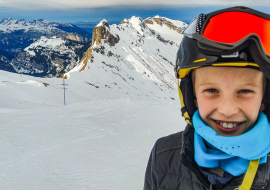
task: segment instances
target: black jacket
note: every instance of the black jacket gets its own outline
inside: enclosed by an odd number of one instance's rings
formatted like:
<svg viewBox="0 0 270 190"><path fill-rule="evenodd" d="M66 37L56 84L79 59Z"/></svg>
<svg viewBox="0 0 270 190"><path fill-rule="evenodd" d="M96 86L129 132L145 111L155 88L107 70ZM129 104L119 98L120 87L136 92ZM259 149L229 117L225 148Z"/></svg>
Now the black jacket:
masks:
<svg viewBox="0 0 270 190"><path fill-rule="evenodd" d="M150 156L145 175L144 190L201 190L214 189L207 179L203 175L198 169L198 167L194 159L194 128L188 124L184 131L165 137L158 139L153 148ZM252 189L270 189L269 181L270 169L270 164L269 153L268 156L267 163L259 165L259 167L252 186ZM233 178L223 189L228 190L234 189L240 186L243 180L244 174Z"/></svg>

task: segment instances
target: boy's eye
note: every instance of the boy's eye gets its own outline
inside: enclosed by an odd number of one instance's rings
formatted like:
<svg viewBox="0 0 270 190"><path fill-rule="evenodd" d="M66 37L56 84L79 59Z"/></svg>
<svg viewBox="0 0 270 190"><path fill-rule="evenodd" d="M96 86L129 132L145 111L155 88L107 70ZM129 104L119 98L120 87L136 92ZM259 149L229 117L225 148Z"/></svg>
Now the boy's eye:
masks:
<svg viewBox="0 0 270 190"><path fill-rule="evenodd" d="M239 93L246 93L253 92L251 90L243 89L244 90L240 90Z"/></svg>
<svg viewBox="0 0 270 190"><path fill-rule="evenodd" d="M206 89L207 92L214 93L216 93L219 92L215 89Z"/></svg>

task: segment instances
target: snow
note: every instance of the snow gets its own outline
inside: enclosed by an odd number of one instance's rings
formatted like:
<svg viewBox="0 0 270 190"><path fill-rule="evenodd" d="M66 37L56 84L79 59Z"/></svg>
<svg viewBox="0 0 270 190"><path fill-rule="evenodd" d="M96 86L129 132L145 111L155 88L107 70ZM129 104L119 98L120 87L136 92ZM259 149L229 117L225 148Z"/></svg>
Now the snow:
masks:
<svg viewBox="0 0 270 190"><path fill-rule="evenodd" d="M182 39L182 35L178 35L180 34L176 31L172 29L171 29L165 25L164 24L161 26L158 24L152 19L153 20L153 24L148 24L148 27L157 32L161 34L161 36L168 40L170 40L175 42L179 45ZM188 25L181 21L178 21L166 18L167 17L162 17L156 16L153 18L163 18L170 22L174 25L181 28L186 27Z"/></svg>
<svg viewBox="0 0 270 190"><path fill-rule="evenodd" d="M38 47L38 46L47 48L48 49L53 49L65 43L66 41L60 38L56 38L55 36L51 38L48 38L44 36L43 35L40 39L33 43L31 45L24 49L24 51L27 51L31 56L35 56L36 55L34 50ZM25 70L19 70L21 71L16 71L18 72L22 72Z"/></svg>
<svg viewBox="0 0 270 190"><path fill-rule="evenodd" d="M104 26L105 23L108 23L106 19L101 20L103 21L99 21L101 22L97 25L95 26L97 27Z"/></svg>
<svg viewBox="0 0 270 190"><path fill-rule="evenodd" d="M88 62L83 73L76 73L76 71L80 71L84 65L83 61L75 68L66 74L67 77L76 78L86 81L88 84L97 88L101 91L105 88L109 88L117 91L121 91L122 95L126 98L151 97L159 99L177 99L178 95L175 93L177 90L177 85L173 69L176 53L183 35L176 32L171 35L173 30L170 30L167 25L163 25L163 30L170 31L165 34L150 30L150 24L148 25L142 23L142 19L138 17L131 17L127 23L116 25L109 25L109 31L114 37L119 36L119 41L113 46L106 44L104 39L101 40L102 44L97 45L93 42L92 60ZM110 93L111 98L117 97L114 93ZM103 49L103 53L98 53L98 50ZM164 42L157 37L164 38ZM104 96L99 94L98 96Z"/></svg>
<svg viewBox="0 0 270 190"><path fill-rule="evenodd" d="M38 189L81 190L87 189L116 190L134 190L143 189L144 176L151 149L158 138L183 130L186 124L181 115L176 81L173 69L176 54L182 35L170 29L165 25L161 26L148 24L144 26L140 17L133 17L123 24L106 27L112 35L120 37L120 41L113 46L108 45L104 39L99 46L94 41L92 54L93 58L87 65L83 72L77 72L84 67L83 61L65 75L67 76L65 94L67 106L64 106L64 100L63 79L55 78L39 78L0 71L0 123L0 164L1 170L0 189L16 190L21 189L34 190ZM43 38L32 45L36 46L56 46L62 43L61 39L53 38ZM104 53L97 52L103 48ZM159 36L165 40L158 39ZM31 51L30 47L26 50Z"/></svg>
<svg viewBox="0 0 270 190"><path fill-rule="evenodd" d="M1 99L0 106L1 119L0 138L0 165L1 169L0 188L9 190L22 189L34 190L39 189L61 189L65 190L72 189L133 190L143 189L144 175L151 149L158 138L184 129L185 123L181 116L179 100L157 100L153 98L125 98L116 90L108 89L104 94L118 93L118 98L105 98L96 94L97 88L86 88L86 84L73 76L67 81L66 98L67 105L63 106L63 98L62 79L48 78L37 78L0 71L0 95ZM46 88L45 83L49 84Z"/></svg>
<svg viewBox="0 0 270 190"><path fill-rule="evenodd" d="M142 31L140 26L138 25L141 24L141 21L139 17L132 16L134 17L130 17L132 18L128 20L131 25L142 35L143 35L143 31Z"/></svg>
<svg viewBox="0 0 270 190"><path fill-rule="evenodd" d="M32 29L39 31L46 31L50 30L53 26L47 26L50 22L46 20L35 20L28 22L27 23L24 19L14 20L11 18L7 19L1 19L0 22L0 31L6 32L7 33L18 30L34 30Z"/></svg>
<svg viewBox="0 0 270 190"><path fill-rule="evenodd" d="M48 38L44 36L42 36L39 40L31 44L31 45L24 49L25 51L29 51L29 49L37 47L37 46L46 47L54 48L61 45L62 43L63 45L66 41L60 38L52 37L53 38Z"/></svg>
<svg viewBox="0 0 270 190"><path fill-rule="evenodd" d="M4 18L0 20L0 31L4 32L5 33L11 33L15 31L22 32L23 29L25 33L29 31L41 32L48 33L52 32L52 30L60 30L56 28L58 27L56 26L62 25L70 27L74 27L73 26L72 24L64 24L55 22L51 22L47 20L41 19L29 21L29 22L23 19L14 20L11 18Z"/></svg>

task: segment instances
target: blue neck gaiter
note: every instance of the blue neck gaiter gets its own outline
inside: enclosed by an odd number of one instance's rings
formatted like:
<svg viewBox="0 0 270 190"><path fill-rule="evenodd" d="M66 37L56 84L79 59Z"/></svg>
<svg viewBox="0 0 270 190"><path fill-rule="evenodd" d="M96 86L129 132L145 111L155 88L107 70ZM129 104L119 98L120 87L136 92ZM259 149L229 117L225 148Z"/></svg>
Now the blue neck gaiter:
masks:
<svg viewBox="0 0 270 190"><path fill-rule="evenodd" d="M194 114L192 119L195 130L194 137L195 160L198 165L202 167L209 168L220 168L234 176L238 176L246 172L249 165L249 160L255 160L260 158L260 164L267 162L267 155L270 151L270 125L266 116L263 112L259 113L257 124L250 130L245 133L238 136L227 137L218 135L215 130L205 124L202 120L201 120L198 109Z"/></svg>

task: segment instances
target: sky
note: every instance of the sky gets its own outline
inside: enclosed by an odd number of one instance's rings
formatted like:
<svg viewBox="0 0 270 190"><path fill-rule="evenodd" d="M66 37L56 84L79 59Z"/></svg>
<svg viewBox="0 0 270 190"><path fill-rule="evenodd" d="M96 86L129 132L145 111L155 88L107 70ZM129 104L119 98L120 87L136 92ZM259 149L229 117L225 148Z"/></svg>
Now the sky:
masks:
<svg viewBox="0 0 270 190"><path fill-rule="evenodd" d="M180 20L188 23L200 13L208 13L212 11L233 6L245 6L259 10L263 12L270 13L270 2L266 0L202 0L154 0L85 0L48 0L44 1L28 0L0 0L0 18L8 18L19 19L23 18L28 21L36 19L45 19L51 21L66 23L86 22L91 23L99 23L102 19L106 19L110 23L115 23L120 22L124 19L136 16L146 19L148 17L153 17L157 15L169 18L176 20Z"/></svg>

